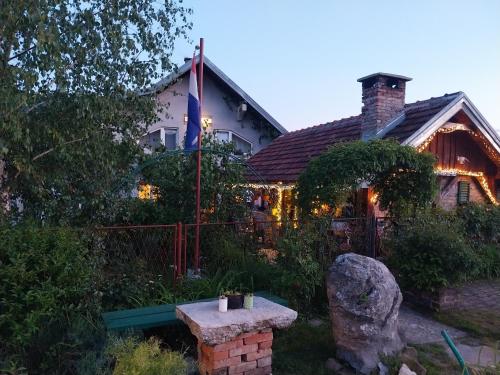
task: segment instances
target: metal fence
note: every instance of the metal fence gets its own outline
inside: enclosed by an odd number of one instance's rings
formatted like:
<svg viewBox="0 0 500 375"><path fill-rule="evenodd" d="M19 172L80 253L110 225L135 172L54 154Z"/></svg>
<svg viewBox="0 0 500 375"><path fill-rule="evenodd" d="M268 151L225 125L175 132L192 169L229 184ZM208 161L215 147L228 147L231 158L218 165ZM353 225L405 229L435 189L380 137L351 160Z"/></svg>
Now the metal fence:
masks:
<svg viewBox="0 0 500 375"><path fill-rule="evenodd" d="M274 250L286 230L300 229L303 224L297 221L284 223L277 221L247 221L243 222L209 223L200 224L200 258L195 260L195 232L196 224L146 225L105 227L94 229L93 244L102 250L106 263L104 268L108 277L134 269L150 276L174 282L181 276L186 274L198 264L202 269L208 260L220 256L223 251L224 241L236 242L243 255L260 250ZM384 218L378 218L370 221L365 218L335 218L325 224L323 221L321 229L317 224L314 229L324 241L331 243L335 253L355 252L364 255L375 257L379 255L382 233L387 224Z"/></svg>

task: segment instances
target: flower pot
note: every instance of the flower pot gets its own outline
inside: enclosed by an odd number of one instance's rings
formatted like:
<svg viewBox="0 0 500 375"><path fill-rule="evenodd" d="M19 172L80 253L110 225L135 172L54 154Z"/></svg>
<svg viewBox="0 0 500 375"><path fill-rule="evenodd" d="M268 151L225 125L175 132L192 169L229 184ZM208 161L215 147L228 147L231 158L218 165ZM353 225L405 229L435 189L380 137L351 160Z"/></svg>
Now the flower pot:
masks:
<svg viewBox="0 0 500 375"><path fill-rule="evenodd" d="M229 295L227 296L228 304L228 309L241 309L243 306L243 302L244 300L243 295L238 294L236 295Z"/></svg>
<svg viewBox="0 0 500 375"><path fill-rule="evenodd" d="M219 300L219 312L227 312L228 306L228 299L225 297L220 297Z"/></svg>
<svg viewBox="0 0 500 375"><path fill-rule="evenodd" d="M244 296L244 308L247 309L252 309L253 307L254 298L253 294Z"/></svg>

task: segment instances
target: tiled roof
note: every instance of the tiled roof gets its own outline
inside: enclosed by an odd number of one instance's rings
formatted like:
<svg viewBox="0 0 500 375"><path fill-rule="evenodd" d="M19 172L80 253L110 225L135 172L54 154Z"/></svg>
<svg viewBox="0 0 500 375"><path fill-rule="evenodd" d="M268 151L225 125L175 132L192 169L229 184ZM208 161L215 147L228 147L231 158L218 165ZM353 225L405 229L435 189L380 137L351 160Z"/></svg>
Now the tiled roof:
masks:
<svg viewBox="0 0 500 375"><path fill-rule="evenodd" d="M295 182L310 160L327 150L329 146L338 142L355 140L360 138L361 120L361 116L356 116L295 131L281 136L276 139L267 147L249 159L250 168L256 171L256 173L248 173L247 178L249 181L270 183L273 182Z"/></svg>
<svg viewBox="0 0 500 375"><path fill-rule="evenodd" d="M403 142L443 109L455 99L461 92L456 92L458 93L446 94L440 97L432 98L414 103L406 104L404 110L404 120L385 134L383 138L393 138L401 142Z"/></svg>
<svg viewBox="0 0 500 375"><path fill-rule="evenodd" d="M268 146L249 159L249 171L246 178L252 182L260 182L271 183L276 182L291 183L295 182L310 160L324 152L332 145L338 142L357 140L361 138L361 115L356 116L288 133L277 138ZM394 138L400 142L404 141L455 99L461 93L455 93L404 105L404 117L402 121L386 133L383 138Z"/></svg>

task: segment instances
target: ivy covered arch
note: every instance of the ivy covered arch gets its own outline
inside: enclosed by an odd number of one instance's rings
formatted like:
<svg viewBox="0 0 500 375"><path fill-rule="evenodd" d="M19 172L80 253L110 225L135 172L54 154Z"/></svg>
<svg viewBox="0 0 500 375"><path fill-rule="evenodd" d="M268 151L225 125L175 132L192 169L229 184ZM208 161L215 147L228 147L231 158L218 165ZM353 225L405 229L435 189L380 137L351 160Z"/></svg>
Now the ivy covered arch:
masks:
<svg viewBox="0 0 500 375"><path fill-rule="evenodd" d="M436 188L436 180L433 167L435 162L434 156L428 153L420 153L411 146L403 146L392 140L373 140L368 142L358 141L337 144L330 148L327 152L312 160L299 178L297 183L298 203L303 213L307 214L324 204L335 207L344 203L349 195L364 183L368 184L375 192L381 208L386 209L393 213L404 207L415 207L424 206L432 201Z"/></svg>

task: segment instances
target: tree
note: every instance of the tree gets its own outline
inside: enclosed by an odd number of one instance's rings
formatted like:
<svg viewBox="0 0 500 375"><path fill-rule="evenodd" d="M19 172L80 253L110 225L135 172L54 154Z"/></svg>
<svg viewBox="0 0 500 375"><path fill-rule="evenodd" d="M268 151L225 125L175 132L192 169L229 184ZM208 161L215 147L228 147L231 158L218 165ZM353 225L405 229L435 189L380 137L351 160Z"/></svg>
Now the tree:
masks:
<svg viewBox="0 0 500 375"><path fill-rule="evenodd" d="M150 200L130 199L125 206L120 216L114 220L138 224L149 224L185 222L189 223L194 221L195 213L195 193L196 153L184 153L183 150L165 151L160 151L145 157L136 175L146 184L151 186L154 199ZM233 156L234 148L232 144L219 142L209 135L202 138L203 146L201 172L201 207L204 220L215 222L225 222L243 218L247 214L245 178L244 174L246 166L243 160ZM134 176L130 176L130 180L137 180Z"/></svg>
<svg viewBox="0 0 500 375"><path fill-rule="evenodd" d="M166 0L162 2L149 0L38 0L0 1L0 196L7 201L22 202L23 214L51 222L82 223L99 220L107 201L112 198L111 189L123 175L141 152L136 142L146 126L156 120L157 107L153 95L147 95L147 89L164 74L174 69L171 58L175 40L186 37L191 26L187 18L192 11L182 6L182 0Z"/></svg>
<svg viewBox="0 0 500 375"><path fill-rule="evenodd" d="M434 156L428 153L420 153L410 146L403 146L392 140L375 140L367 142L359 141L336 144L325 153L310 162L305 170L299 177L297 187L299 207L306 213L310 213L314 208L318 208L323 204L338 206L345 202L346 197L360 187L361 183L367 183L378 195L379 204L382 209L387 209L393 214L409 207L424 206L432 201L436 188L436 180L433 167L435 160Z"/></svg>

